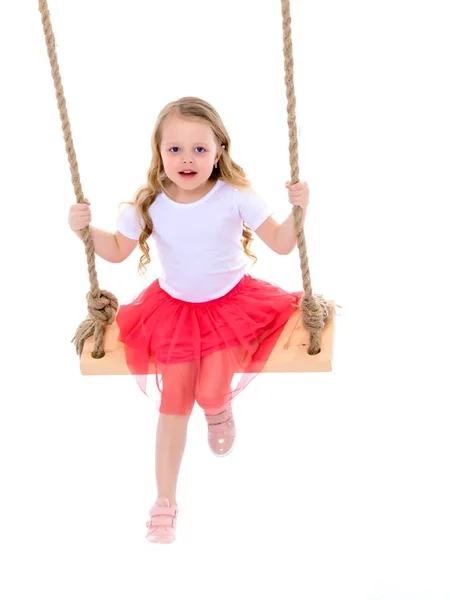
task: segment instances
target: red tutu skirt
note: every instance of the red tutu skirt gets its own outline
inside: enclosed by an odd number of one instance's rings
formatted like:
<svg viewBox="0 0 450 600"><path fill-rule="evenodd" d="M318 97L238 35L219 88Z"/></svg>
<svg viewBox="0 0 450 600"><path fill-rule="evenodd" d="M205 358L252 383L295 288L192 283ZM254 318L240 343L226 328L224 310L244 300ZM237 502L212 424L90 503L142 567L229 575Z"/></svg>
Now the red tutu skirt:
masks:
<svg viewBox="0 0 450 600"><path fill-rule="evenodd" d="M127 364L131 373L135 375L140 388L147 395L148 368L155 373L157 389L157 407L162 414L190 415L196 400L207 414L215 414L225 409L236 395L245 388L256 375L262 371L287 321L297 309L292 305L299 303L302 292L289 293L274 285L245 274L240 282L224 296L207 302L192 303L173 298L160 287L158 280L154 281L129 304L121 306L116 317L120 332L119 339L124 345Z"/></svg>

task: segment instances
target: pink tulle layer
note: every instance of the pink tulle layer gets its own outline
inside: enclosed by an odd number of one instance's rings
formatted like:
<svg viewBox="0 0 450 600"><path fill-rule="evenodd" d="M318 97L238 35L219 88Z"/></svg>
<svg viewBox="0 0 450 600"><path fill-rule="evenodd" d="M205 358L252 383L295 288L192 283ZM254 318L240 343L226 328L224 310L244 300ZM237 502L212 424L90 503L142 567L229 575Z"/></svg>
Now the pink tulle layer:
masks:
<svg viewBox="0 0 450 600"><path fill-rule="evenodd" d="M196 400L208 415L222 410L263 368L272 351L285 324L297 309L292 305L299 302L303 292L290 293L266 281L245 275L237 285L223 297L203 303L189 303L172 297L164 291L156 280L138 295L131 303L121 306L117 315L117 322L120 330L119 339L124 345L128 368L135 376L142 391L147 394L147 384L149 363L153 363L159 393L157 407L161 413L189 415Z"/></svg>

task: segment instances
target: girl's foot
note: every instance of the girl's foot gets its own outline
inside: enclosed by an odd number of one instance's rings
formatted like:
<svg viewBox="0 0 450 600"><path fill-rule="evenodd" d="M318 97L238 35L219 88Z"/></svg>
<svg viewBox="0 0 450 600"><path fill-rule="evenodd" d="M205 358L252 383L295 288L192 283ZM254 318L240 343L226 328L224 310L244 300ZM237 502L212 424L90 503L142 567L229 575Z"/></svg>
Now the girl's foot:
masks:
<svg viewBox="0 0 450 600"><path fill-rule="evenodd" d="M219 414L213 415L205 415L208 425L208 443L213 453L217 456L225 456L229 454L233 448L235 442L236 430L231 406Z"/></svg>
<svg viewBox="0 0 450 600"><path fill-rule="evenodd" d="M169 499L165 498L158 498L155 504L149 511L151 518L146 524L148 528L146 539L151 542L160 543L170 543L175 541L175 532L178 513L178 508L177 504L171 505Z"/></svg>

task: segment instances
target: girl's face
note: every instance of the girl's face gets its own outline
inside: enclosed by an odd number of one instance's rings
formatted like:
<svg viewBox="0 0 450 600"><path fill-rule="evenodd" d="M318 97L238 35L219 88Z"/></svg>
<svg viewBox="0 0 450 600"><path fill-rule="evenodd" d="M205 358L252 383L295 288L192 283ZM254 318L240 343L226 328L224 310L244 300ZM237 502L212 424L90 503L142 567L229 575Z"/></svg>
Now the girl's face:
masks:
<svg viewBox="0 0 450 600"><path fill-rule="evenodd" d="M197 119L180 118L176 115L170 115L164 122L162 130L162 136L160 148L165 173L174 184L187 191L192 191L209 180L213 168L219 157L218 149L215 137L210 126L204 122Z"/></svg>

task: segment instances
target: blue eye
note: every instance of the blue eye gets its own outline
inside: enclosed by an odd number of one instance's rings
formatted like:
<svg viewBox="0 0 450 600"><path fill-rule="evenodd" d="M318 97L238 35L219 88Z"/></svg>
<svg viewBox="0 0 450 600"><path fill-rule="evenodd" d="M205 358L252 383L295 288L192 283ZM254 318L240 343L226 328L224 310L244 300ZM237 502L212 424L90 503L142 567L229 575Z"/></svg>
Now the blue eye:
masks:
<svg viewBox="0 0 450 600"><path fill-rule="evenodd" d="M169 149L170 154L171 153L177 153L175 152L171 152L179 150L179 147L175 146ZM199 150L201 151L197 153L202 153L206 152L205 148L203 147L196 147L195 150Z"/></svg>

